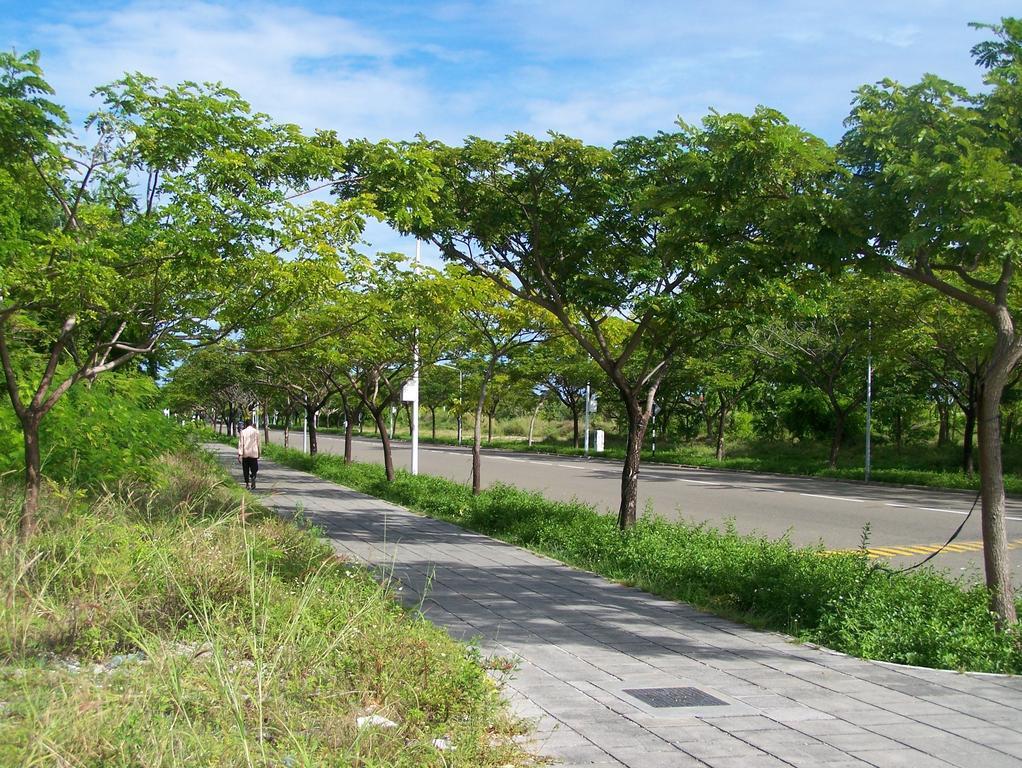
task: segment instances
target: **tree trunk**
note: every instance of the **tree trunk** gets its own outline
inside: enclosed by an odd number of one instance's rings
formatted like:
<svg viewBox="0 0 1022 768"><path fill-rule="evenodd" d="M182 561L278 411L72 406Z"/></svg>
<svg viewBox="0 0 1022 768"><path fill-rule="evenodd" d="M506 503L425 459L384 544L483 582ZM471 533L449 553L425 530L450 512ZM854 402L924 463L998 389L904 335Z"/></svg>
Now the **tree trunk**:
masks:
<svg viewBox="0 0 1022 768"><path fill-rule="evenodd" d="M488 426L487 431L488 431L487 438L487 443L490 444L492 443L492 431L493 413L487 413L488 422Z"/></svg>
<svg viewBox="0 0 1022 768"><path fill-rule="evenodd" d="M479 495L481 491L481 423L488 382L492 378L495 367L495 358L491 358L485 375L481 383L475 414L473 430L472 469L472 490L474 495Z"/></svg>
<svg viewBox="0 0 1022 768"><path fill-rule="evenodd" d="M715 457L717 461L723 461L725 454L725 444L724 440L725 426L728 411L727 404L723 396L719 396L720 404L717 413L716 438L716 448Z"/></svg>
<svg viewBox="0 0 1022 768"><path fill-rule="evenodd" d="M436 406L428 406L431 414L431 438L435 443L436 439Z"/></svg>
<svg viewBox="0 0 1022 768"><path fill-rule="evenodd" d="M264 444L269 444L270 440L270 433L269 414L267 405L264 401L261 405L261 407L263 418Z"/></svg>
<svg viewBox="0 0 1022 768"><path fill-rule="evenodd" d="M395 478L395 474L392 455L390 436L385 423L384 408L370 408L376 427L379 432L384 455L385 476L388 482L393 482Z"/></svg>
<svg viewBox="0 0 1022 768"><path fill-rule="evenodd" d="M972 476L974 472L974 452L973 448L979 392L978 377L970 372L967 393L967 407L962 408L965 419L963 435L962 469L967 475Z"/></svg>
<svg viewBox="0 0 1022 768"><path fill-rule="evenodd" d="M26 540L34 533L37 523L42 478L41 473L41 455L39 439L39 426L41 417L28 413L21 420L23 435L25 466L25 494L19 528L19 533L22 539Z"/></svg>
<svg viewBox="0 0 1022 768"><path fill-rule="evenodd" d="M830 469L836 469L838 456L843 435L847 412L835 410L834 414L835 418L835 423L829 455L828 465Z"/></svg>
<svg viewBox="0 0 1022 768"><path fill-rule="evenodd" d="M351 411L347 398L342 391L341 397L345 422L344 451L344 463L349 465L352 461L352 455L353 447L352 443L353 435L353 418L354 414Z"/></svg>
<svg viewBox="0 0 1022 768"><path fill-rule="evenodd" d="M309 443L309 455L315 455L318 449L317 440L317 436L316 417L318 410L310 406L305 406Z"/></svg>
<svg viewBox="0 0 1022 768"><path fill-rule="evenodd" d="M982 504L982 522L986 583L991 595L991 609L999 618L999 625L1002 630L1010 628L1017 620L1011 575L1005 517L1006 513L1003 477L999 409L1004 386L999 377L989 377L981 388L979 403L980 480Z"/></svg>
<svg viewBox="0 0 1022 768"><path fill-rule="evenodd" d="M544 402L545 400L541 399L534 410L530 422L528 437L528 445L530 448L533 444L534 426Z"/></svg>
<svg viewBox="0 0 1022 768"><path fill-rule="evenodd" d="M967 475L972 476L974 472L974 438L976 422L976 407L964 408L965 422L963 435L962 469Z"/></svg>
<svg viewBox="0 0 1022 768"><path fill-rule="evenodd" d="M894 427L896 448L900 452L903 447L903 435L904 431L903 418L903 414L901 410L895 412L894 423Z"/></svg>
<svg viewBox="0 0 1022 768"><path fill-rule="evenodd" d="M573 448L578 450L579 446L580 437L579 428L579 413L577 407L572 409L573 429Z"/></svg>
<svg viewBox="0 0 1022 768"><path fill-rule="evenodd" d="M937 408L939 423L937 443L938 447L944 447L950 442L950 423L949 408L946 402L937 401Z"/></svg>
<svg viewBox="0 0 1022 768"><path fill-rule="evenodd" d="M635 400L626 398L625 403L628 422L628 432L626 450L622 475L621 498L618 517L619 529L624 530L635 525L637 514L637 495L642 446L649 421L649 415L643 412Z"/></svg>

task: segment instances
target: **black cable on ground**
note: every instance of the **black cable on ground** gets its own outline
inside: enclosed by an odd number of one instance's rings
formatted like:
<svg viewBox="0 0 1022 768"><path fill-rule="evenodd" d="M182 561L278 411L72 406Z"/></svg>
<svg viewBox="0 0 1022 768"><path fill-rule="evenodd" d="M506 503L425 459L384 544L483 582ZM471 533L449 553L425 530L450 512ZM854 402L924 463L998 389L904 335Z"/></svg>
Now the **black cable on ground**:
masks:
<svg viewBox="0 0 1022 768"><path fill-rule="evenodd" d="M893 569L893 572L903 573L912 570L921 566L939 554L958 537L970 517L981 497L981 490L977 495L969 511L958 527L944 544L939 548L928 555L921 561L905 568L897 569Z"/></svg>

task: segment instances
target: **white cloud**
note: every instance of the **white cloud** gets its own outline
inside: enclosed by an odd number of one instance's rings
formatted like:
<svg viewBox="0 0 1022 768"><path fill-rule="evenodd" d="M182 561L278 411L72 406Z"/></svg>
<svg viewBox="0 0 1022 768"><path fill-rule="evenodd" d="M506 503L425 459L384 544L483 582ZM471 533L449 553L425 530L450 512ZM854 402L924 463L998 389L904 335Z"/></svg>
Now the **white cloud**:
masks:
<svg viewBox="0 0 1022 768"><path fill-rule="evenodd" d="M279 120L298 123L306 128L329 127L351 136L412 135L412 121L431 99L418 71L395 65L396 47L386 39L343 18L293 7L258 4L230 7L194 0L183 3L138 2L115 10L74 12L59 23L40 28L37 33L47 72L60 97L76 110L89 110L85 89L116 79L127 71L140 71L169 83L187 80L225 82L255 106Z"/></svg>

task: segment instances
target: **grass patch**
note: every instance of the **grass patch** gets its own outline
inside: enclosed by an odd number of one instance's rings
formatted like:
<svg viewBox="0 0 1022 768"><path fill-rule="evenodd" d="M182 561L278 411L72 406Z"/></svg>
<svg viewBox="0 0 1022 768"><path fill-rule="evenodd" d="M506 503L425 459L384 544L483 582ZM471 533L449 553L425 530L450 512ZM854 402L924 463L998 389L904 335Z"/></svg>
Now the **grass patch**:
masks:
<svg viewBox="0 0 1022 768"><path fill-rule="evenodd" d="M670 598L685 601L758 627L774 629L860 657L932 667L993 672L1022 673L1022 650L1011 633L998 633L988 607L988 594L982 586L967 588L927 569L902 574L870 560L862 553L823 555L819 549L794 547L789 541L740 536L732 527L724 530L645 517L632 529L620 533L613 515L597 514L591 506L550 501L535 493L498 485L474 497L467 486L430 476L399 473L394 483L387 483L381 466L366 464L345 465L340 457L322 454L312 456L273 445L265 447L269 458L420 512L554 557L562 561Z"/></svg>
<svg viewBox="0 0 1022 768"><path fill-rule="evenodd" d="M362 569L340 560L313 533L256 508L210 459L185 455L167 458L154 484L126 486L94 500L53 487L46 497L38 533L26 543L16 537L17 494L8 489L0 495L0 573L5 597L0 607L0 765L177 766L518 766L532 763L515 741L523 725L508 715L487 665L474 648L454 642L441 630L399 606L387 588ZM374 715L395 725L359 725L358 718Z"/></svg>

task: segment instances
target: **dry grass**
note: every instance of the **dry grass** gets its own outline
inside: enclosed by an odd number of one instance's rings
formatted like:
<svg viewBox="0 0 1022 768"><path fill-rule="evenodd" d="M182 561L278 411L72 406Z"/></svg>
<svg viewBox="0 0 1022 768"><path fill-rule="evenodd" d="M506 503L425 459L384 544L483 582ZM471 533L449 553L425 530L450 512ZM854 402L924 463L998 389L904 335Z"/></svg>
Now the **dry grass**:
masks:
<svg viewBox="0 0 1022 768"><path fill-rule="evenodd" d="M517 766L531 763L514 739L524 726L509 716L475 649L456 643L427 622L405 612L367 572L337 558L311 534L256 509L242 519L239 490L223 482L214 467L197 457L168 458L165 475L155 488L122 488L89 502L74 494L49 492L40 531L26 544L14 535L16 499L7 493L0 522L0 577L5 597L0 612L0 766ZM395 727L359 727L357 718L375 713L395 723ZM452 748L438 749L435 739L446 739Z"/></svg>

